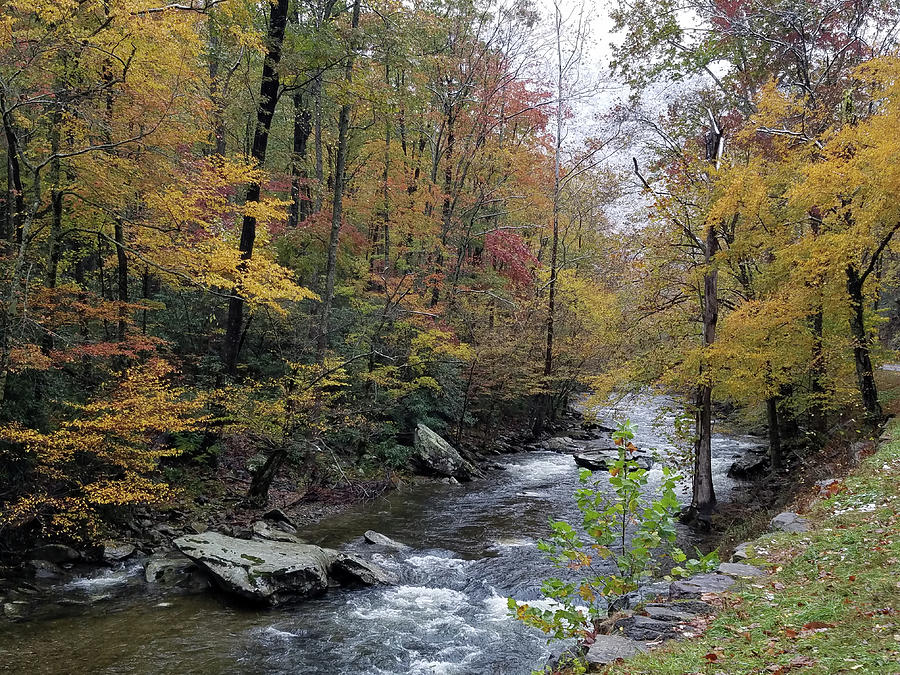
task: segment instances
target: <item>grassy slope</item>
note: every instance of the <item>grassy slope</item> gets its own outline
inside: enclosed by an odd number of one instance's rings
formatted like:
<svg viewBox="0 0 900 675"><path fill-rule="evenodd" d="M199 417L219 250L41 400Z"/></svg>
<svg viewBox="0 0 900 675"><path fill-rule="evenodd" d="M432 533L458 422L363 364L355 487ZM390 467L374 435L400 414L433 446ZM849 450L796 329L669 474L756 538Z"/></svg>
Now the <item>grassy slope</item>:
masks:
<svg viewBox="0 0 900 675"><path fill-rule="evenodd" d="M884 443L843 482L841 492L813 503L808 514L812 527L809 533L768 535L759 540L751 562L771 571L767 577L743 583L739 590L725 599L726 607L703 637L667 646L627 662L608 666L604 673L636 675L643 672L654 675L694 673L718 675L795 673L799 675L854 673L900 674L900 420L894 419L889 428L893 441Z"/></svg>

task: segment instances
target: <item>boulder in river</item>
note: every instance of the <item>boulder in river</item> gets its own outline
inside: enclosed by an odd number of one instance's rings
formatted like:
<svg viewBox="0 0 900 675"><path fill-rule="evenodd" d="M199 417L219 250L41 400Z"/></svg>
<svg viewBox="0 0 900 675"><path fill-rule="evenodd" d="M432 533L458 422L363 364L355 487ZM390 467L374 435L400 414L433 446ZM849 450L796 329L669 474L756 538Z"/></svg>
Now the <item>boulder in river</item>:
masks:
<svg viewBox="0 0 900 675"><path fill-rule="evenodd" d="M66 574L64 570L56 564L50 561L43 559L36 559L25 562L22 567L29 577L39 581L56 581L63 578Z"/></svg>
<svg viewBox="0 0 900 675"><path fill-rule="evenodd" d="M751 479L763 474L769 468L769 458L765 455L753 452L749 452L732 463L727 472L728 477L733 478L747 480Z"/></svg>
<svg viewBox="0 0 900 675"><path fill-rule="evenodd" d="M602 424L597 421L598 420L585 418L581 423L581 425L584 430L604 433L611 433L616 430L613 428Z"/></svg>
<svg viewBox="0 0 900 675"><path fill-rule="evenodd" d="M365 586L389 585L395 582L393 578L380 568L356 556L338 552L328 570L329 578L342 586L356 587Z"/></svg>
<svg viewBox="0 0 900 675"><path fill-rule="evenodd" d="M108 563L114 563L122 561L133 555L137 548L132 544L126 542L116 541L105 541L102 545L103 549L102 556L103 560Z"/></svg>
<svg viewBox="0 0 900 675"><path fill-rule="evenodd" d="M418 470L428 475L435 475L443 477L450 477L468 481L478 475L478 471L471 463L464 459L452 445L423 423L419 423L414 434L414 450L413 461Z"/></svg>
<svg viewBox="0 0 900 675"><path fill-rule="evenodd" d="M617 459L613 455L606 453L593 452L591 453L580 453L573 455L573 459L578 466L594 471L608 470L609 466Z"/></svg>
<svg viewBox="0 0 900 675"><path fill-rule="evenodd" d="M576 447L573 438L567 436L565 437L556 437L548 439L545 443L546 449L555 452L565 452Z"/></svg>
<svg viewBox="0 0 900 675"><path fill-rule="evenodd" d="M366 542L370 544L376 545L397 550L402 550L410 548L407 545L390 538L382 534L372 530L367 530L363 536Z"/></svg>
<svg viewBox="0 0 900 675"><path fill-rule="evenodd" d="M577 465L592 471L598 471L609 470L613 463L618 460L618 453L611 450L609 451L599 451L580 453L573 455L573 459ZM652 467L653 459L646 455L638 455L631 458L642 469L648 470Z"/></svg>
<svg viewBox="0 0 900 675"><path fill-rule="evenodd" d="M218 586L226 592L259 604L276 605L322 594L332 585L371 585L392 582L391 578L376 566L359 558L314 545L276 541L243 540L212 532L181 537L174 542L179 550L207 572Z"/></svg>
<svg viewBox="0 0 900 675"><path fill-rule="evenodd" d="M155 554L147 561L144 570L145 579L148 583L181 590L189 593L205 591L210 585L208 580L193 561L178 551L169 551Z"/></svg>
<svg viewBox="0 0 900 675"><path fill-rule="evenodd" d="M80 552L68 546L60 544L47 544L34 548L29 553L30 559L46 561L53 563L69 563L78 562L82 557Z"/></svg>

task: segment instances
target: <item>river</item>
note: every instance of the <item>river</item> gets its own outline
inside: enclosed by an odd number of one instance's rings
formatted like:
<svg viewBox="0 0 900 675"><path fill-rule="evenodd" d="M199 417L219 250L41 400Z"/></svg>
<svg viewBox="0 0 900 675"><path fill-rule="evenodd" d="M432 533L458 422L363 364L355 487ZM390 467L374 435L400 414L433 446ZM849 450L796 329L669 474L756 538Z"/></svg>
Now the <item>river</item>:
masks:
<svg viewBox="0 0 900 675"><path fill-rule="evenodd" d="M484 480L462 485L424 484L397 491L373 503L361 505L318 523L301 535L313 543L365 551L360 535L369 528L411 545L409 551L374 558L401 578L398 586L338 592L290 608L262 611L234 607L211 595L147 597L146 592L96 605L81 615L0 627L0 671L25 673L250 673L519 675L540 667L551 651L544 637L507 616L506 596L528 601L539 599L540 579L555 573L536 548L536 540L547 533L548 517L578 520L572 496L578 484L578 469L569 455L535 451L501 458L505 468ZM663 432L675 419L667 398L646 396L628 399L602 417L630 418L638 427L637 445L666 451L669 446ZM724 475L733 458L760 440L746 437L716 435L713 444L714 477L720 501L727 500L736 485ZM71 591L95 592L129 584L138 589L139 566L133 565L78 582ZM658 467L651 470L651 484L657 486L661 473ZM610 447L606 440L583 442L587 446ZM682 543L693 543L691 533L681 530Z"/></svg>

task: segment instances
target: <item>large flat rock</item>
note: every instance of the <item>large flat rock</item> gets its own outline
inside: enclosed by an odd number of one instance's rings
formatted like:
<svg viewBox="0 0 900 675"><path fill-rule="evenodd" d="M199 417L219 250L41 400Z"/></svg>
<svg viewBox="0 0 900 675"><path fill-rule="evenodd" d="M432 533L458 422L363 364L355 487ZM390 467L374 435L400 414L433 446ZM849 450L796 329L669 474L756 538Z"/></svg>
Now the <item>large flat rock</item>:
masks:
<svg viewBox="0 0 900 675"><path fill-rule="evenodd" d="M727 562L722 562L717 569L719 573L735 577L755 577L762 576L766 573L759 568L745 563Z"/></svg>
<svg viewBox="0 0 900 675"><path fill-rule="evenodd" d="M254 603L274 605L324 594L333 580L336 585L370 585L390 582L388 575L370 563L356 557L314 545L280 541L239 539L213 532L181 537L174 542L180 551L208 573L215 583L224 591Z"/></svg>
<svg viewBox="0 0 900 675"><path fill-rule="evenodd" d="M671 584L669 590L670 598L675 599L683 598L696 599L707 593L720 593L730 588L736 582L732 577L717 573L710 573L706 574L700 574L685 580L676 581Z"/></svg>

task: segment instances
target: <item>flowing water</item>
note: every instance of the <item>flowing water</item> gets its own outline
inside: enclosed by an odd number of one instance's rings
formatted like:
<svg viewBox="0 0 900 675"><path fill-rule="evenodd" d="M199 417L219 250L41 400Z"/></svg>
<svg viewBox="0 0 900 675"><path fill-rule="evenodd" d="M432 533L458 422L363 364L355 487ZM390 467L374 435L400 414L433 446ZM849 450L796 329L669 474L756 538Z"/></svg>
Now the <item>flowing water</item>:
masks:
<svg viewBox="0 0 900 675"><path fill-rule="evenodd" d="M233 607L213 596L132 597L99 604L83 615L0 627L0 671L31 673L306 673L329 674L522 674L541 666L551 651L541 635L507 616L506 597L540 602L540 578L556 573L537 551L536 540L547 533L548 517L578 520L572 497L580 472L569 455L535 451L503 458L504 469L474 483L459 485L430 484L411 487L322 521L302 534L311 542L366 552L360 534L370 528L410 545L409 550L394 554L375 554L375 560L401 578L397 586L338 592L290 608L262 611ZM669 399L648 396L625 401L615 413L617 418L628 416L638 425L637 445L665 450L670 447L661 430L673 428L674 412L664 412ZM714 475L720 500L727 500L734 485L724 474L734 457L758 442L750 438L719 435L714 438ZM119 584L134 584L140 569L133 565L82 582L72 591L102 592ZM584 445L609 448L608 440L597 440ZM657 485L662 473L654 467L650 483ZM691 543L690 533L681 531L685 543Z"/></svg>

